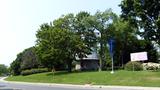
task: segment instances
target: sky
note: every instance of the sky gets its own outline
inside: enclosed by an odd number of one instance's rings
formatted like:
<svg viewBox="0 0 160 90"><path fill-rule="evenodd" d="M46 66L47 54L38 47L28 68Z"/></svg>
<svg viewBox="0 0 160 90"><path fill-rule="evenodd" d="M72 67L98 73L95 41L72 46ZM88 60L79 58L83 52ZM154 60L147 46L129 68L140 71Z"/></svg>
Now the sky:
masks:
<svg viewBox="0 0 160 90"><path fill-rule="evenodd" d="M8 66L9 66L11 62L16 59L16 55L21 52L25 49L34 46L36 43L36 35L35 37L36 32L41 24L46 23L48 23L58 18L62 15L68 14L69 13L73 13L75 14L81 11L86 11L92 13L90 14L94 14L97 10L104 11L109 8L112 8L113 12L117 13L115 14L121 14L121 9L117 6L120 4L121 0L0 0L0 64L4 64Z"/></svg>

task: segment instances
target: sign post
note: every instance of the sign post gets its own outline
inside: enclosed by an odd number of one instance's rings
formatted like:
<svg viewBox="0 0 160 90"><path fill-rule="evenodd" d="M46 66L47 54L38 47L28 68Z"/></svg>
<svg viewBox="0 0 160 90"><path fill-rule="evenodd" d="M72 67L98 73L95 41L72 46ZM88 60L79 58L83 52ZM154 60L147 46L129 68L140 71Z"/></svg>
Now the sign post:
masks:
<svg viewBox="0 0 160 90"><path fill-rule="evenodd" d="M115 40L111 38L109 41L109 49L111 57L112 63L112 69L111 74L115 73L114 72L114 61L113 60L114 52L113 47L114 49L114 44L112 44L116 41Z"/></svg>

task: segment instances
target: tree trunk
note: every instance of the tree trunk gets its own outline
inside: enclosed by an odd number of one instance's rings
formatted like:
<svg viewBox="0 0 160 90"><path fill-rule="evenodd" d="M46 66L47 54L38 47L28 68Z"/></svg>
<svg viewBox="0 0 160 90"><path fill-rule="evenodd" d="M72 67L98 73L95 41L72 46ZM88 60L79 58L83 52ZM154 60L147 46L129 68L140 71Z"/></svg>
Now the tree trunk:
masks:
<svg viewBox="0 0 160 90"><path fill-rule="evenodd" d="M55 70L55 67L53 65L52 67L52 71L54 74Z"/></svg>
<svg viewBox="0 0 160 90"><path fill-rule="evenodd" d="M68 65L68 72L72 72L72 61L74 60L69 59L67 63Z"/></svg>
<svg viewBox="0 0 160 90"><path fill-rule="evenodd" d="M124 51L122 50L120 53L121 66L123 69L124 67L124 62L123 57L124 53L123 55Z"/></svg>
<svg viewBox="0 0 160 90"><path fill-rule="evenodd" d="M52 66L52 70L53 80L54 78L55 72L55 68L56 67Z"/></svg>

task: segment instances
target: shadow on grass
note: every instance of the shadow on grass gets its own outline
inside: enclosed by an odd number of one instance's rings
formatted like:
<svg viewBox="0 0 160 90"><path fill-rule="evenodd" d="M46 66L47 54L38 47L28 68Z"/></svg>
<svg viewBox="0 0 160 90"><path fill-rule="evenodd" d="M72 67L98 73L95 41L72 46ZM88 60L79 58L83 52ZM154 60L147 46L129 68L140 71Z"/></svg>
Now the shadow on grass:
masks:
<svg viewBox="0 0 160 90"><path fill-rule="evenodd" d="M51 72L45 75L48 75L46 76L59 75L65 75L69 74L78 73L91 72L98 72L96 71L74 71L70 72L66 71L55 71L57 72L52 73L54 72Z"/></svg>
<svg viewBox="0 0 160 90"><path fill-rule="evenodd" d="M47 74L47 76L58 75L65 75L70 73L66 71L57 71L55 72L51 72Z"/></svg>

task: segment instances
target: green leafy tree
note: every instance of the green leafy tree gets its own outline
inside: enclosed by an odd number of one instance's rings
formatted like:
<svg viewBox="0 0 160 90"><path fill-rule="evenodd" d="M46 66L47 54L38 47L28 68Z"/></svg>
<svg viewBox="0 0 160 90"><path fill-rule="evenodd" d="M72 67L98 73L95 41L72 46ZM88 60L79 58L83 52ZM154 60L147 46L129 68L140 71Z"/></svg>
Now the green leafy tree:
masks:
<svg viewBox="0 0 160 90"><path fill-rule="evenodd" d="M125 21L121 18L117 18L117 20L112 24L110 29L112 30L109 30L110 35L112 35L114 37L115 41L115 48L114 63L116 66L120 66L124 67L124 63L125 65L129 60L130 62L130 53L137 52L147 51L148 52L148 56L149 60L147 61L157 62L157 54L156 50L151 42L144 40L139 40L137 37L137 28L136 28L132 26L129 25L131 24L127 21Z"/></svg>
<svg viewBox="0 0 160 90"><path fill-rule="evenodd" d="M87 49L86 50L88 54L91 54L92 50L97 47L96 44L97 41L96 36L94 32L94 28L90 27L91 26L86 23L87 18L91 16L88 12L80 11L82 12L80 12L75 16L74 23L73 25L74 29L73 31L78 35L79 35L81 39L85 45ZM83 60L83 57L87 57L83 55L86 55L82 53L82 55L80 52L79 59L82 60Z"/></svg>
<svg viewBox="0 0 160 90"><path fill-rule="evenodd" d="M87 47L88 50L91 51L91 47L93 47L95 45L96 39L93 28L88 27L86 23L85 24L86 18L90 16L91 15L87 12L81 11L83 12L79 12L75 17L72 13L70 14L64 15L59 18L58 19L53 21L53 24L54 28L62 29L66 29L72 31L70 32L74 32L76 35L80 36L80 37L83 42ZM84 57L83 54L82 57Z"/></svg>
<svg viewBox="0 0 160 90"><path fill-rule="evenodd" d="M62 26L64 22L60 20L63 20L64 19L61 19L56 21L53 23L53 27L52 25L45 24L41 25L41 27L38 31L36 35L37 37L37 52L40 59L42 63L43 64L49 68L50 68L54 69L56 64L60 62L66 63L67 65L68 71L71 72L72 66L72 64L73 60L74 60L82 54L87 54L87 50L85 45L80 38L81 37L77 35L71 30L70 30L60 27L61 26ZM56 26L55 24L56 22ZM61 23L58 23L59 22Z"/></svg>
<svg viewBox="0 0 160 90"><path fill-rule="evenodd" d="M24 70L28 69L37 68L40 66L40 62L38 62L38 59L36 54L35 47L31 47L26 49L25 50L17 55L16 60L13 61L10 66L10 71L12 75L20 75L21 71Z"/></svg>
<svg viewBox="0 0 160 90"><path fill-rule="evenodd" d="M81 38L85 44L88 48L89 49L91 49L91 47L94 47L96 43L96 36L94 32L95 29L89 25L88 26L87 19L87 17L88 19L91 15L87 12L82 11L84 12L80 12L75 16L74 25L74 30L76 33L76 34L81 36Z"/></svg>
<svg viewBox="0 0 160 90"><path fill-rule="evenodd" d="M101 11L96 12L95 15L91 16L87 18L86 17L86 21L85 24L90 28L96 30L98 30L100 34L100 37L97 37L97 41L100 45L100 50L99 54L100 58L99 63L100 67L99 65L99 71L101 71L105 60L104 61L105 57L105 51L106 53L105 48L106 46L107 48L106 44L107 46L107 41L110 40L108 39L112 37L108 32L111 24L115 21L117 16L110 10L112 9L109 9L103 12L99 12Z"/></svg>
<svg viewBox="0 0 160 90"><path fill-rule="evenodd" d="M30 69L34 68L38 68L40 66L40 62L38 62L38 59L36 53L35 47L31 47L27 49L25 49L22 53L22 59L21 57L22 61L20 67L22 70Z"/></svg>
<svg viewBox="0 0 160 90"><path fill-rule="evenodd" d="M0 75L7 74L8 74L8 70L7 66L3 65L5 64L0 64Z"/></svg>
<svg viewBox="0 0 160 90"><path fill-rule="evenodd" d="M159 13L160 4L159 0L123 0L120 5L120 6L122 10L122 15L121 15L124 19L129 21L130 23L130 25L137 27L139 30L139 34L143 37L145 38L143 39L154 41L160 45L160 11Z"/></svg>
<svg viewBox="0 0 160 90"><path fill-rule="evenodd" d="M111 26L109 31L110 35L112 35L114 38L116 42L115 43L115 47L114 52L115 50L115 56L114 58L116 59L115 64L118 64L122 66L123 68L125 61L126 63L125 58L125 53L129 51L127 50L128 46L132 45L134 41L135 42L138 40L136 35L136 31L137 29L131 26L130 26L129 22L125 21L122 19L118 17L117 20L115 20Z"/></svg>
<svg viewBox="0 0 160 90"><path fill-rule="evenodd" d="M22 58L21 60L22 56L22 53L19 53L17 56L16 60L13 61L10 66L10 71L12 75L20 75L21 71L22 71L20 67L21 67Z"/></svg>
<svg viewBox="0 0 160 90"><path fill-rule="evenodd" d="M57 49L55 49L56 46L57 48L56 43L58 43L59 37L54 37L54 35L58 35L58 31L57 33L52 30L53 28L51 27L47 24L43 24L37 32L36 37L37 37L36 52L37 52L38 58L42 64L46 67L51 68L49 69L54 69L54 67L57 63L61 61L59 58L56 57L59 56L60 51ZM57 42L54 41L56 40Z"/></svg>

